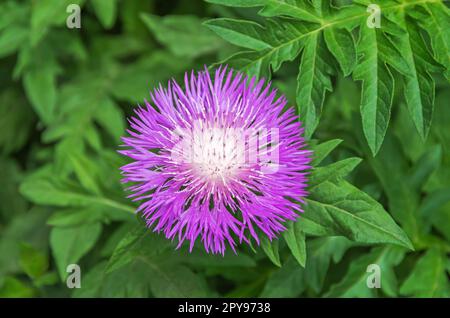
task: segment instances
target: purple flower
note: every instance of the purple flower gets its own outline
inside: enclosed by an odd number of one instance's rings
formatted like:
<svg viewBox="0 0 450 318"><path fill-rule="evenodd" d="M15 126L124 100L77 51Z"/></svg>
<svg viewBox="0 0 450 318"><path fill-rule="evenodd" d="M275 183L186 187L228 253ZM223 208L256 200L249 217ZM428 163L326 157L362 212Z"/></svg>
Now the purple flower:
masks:
<svg viewBox="0 0 450 318"><path fill-rule="evenodd" d="M177 239L179 248L185 240L189 241L191 251L197 238L202 241L207 252L224 254L227 243L235 251L236 241L249 243L252 237L259 245L260 236L265 235L271 240L285 229L284 223L288 220L296 220L304 202L307 170L310 162L310 151L304 149L303 129L292 108L285 108L287 102L284 96L276 98L276 92L268 84L221 67L215 71L213 80L206 70L197 74L185 75L183 89L173 80L169 82L167 90L160 85L151 95L152 103L145 102L146 106L135 109L135 116L130 118L129 137L122 137L126 150L119 151L134 161L122 167L123 182L132 182L130 197L141 202L138 212L142 213L148 225L158 232L162 231L169 240Z"/></svg>

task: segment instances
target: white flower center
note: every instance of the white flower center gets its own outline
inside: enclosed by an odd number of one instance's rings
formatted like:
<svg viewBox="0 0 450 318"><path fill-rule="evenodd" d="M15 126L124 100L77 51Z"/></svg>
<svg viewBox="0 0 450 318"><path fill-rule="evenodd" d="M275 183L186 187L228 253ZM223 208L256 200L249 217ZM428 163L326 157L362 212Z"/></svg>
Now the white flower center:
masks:
<svg viewBox="0 0 450 318"><path fill-rule="evenodd" d="M213 180L219 179L225 182L229 178L235 174L243 162L240 155L239 150L240 137L234 129L218 128L195 129L191 143L192 141L192 163L197 172Z"/></svg>
<svg viewBox="0 0 450 318"><path fill-rule="evenodd" d="M181 163L189 164L194 173L215 182L219 181L225 183L236 174L245 162L245 140L244 135L240 129L217 127L209 127L200 123L193 126L195 127L189 131L185 130L178 131L178 136L182 138L177 145L175 151L172 151L172 158Z"/></svg>

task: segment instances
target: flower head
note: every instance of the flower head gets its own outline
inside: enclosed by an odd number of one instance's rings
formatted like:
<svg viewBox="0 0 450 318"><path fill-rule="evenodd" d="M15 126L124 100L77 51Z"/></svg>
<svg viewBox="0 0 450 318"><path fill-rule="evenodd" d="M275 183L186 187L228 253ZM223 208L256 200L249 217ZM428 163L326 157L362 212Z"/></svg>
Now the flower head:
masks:
<svg viewBox="0 0 450 318"><path fill-rule="evenodd" d="M305 196L306 174L310 160L310 151L304 149L303 129L292 108L285 109L287 102L284 96L276 98L276 90L272 90L268 84L221 67L215 71L212 79L207 70L184 76L184 90L173 79L165 89L160 85L151 95L152 103L145 101L145 107L138 107L130 121L129 136L122 139L126 148L120 152L134 161L122 167L123 182L132 182L130 197L141 202L138 211L145 217L148 226L163 232L168 239L178 239L178 247L186 240L190 242L190 250L197 239L201 240L207 252L224 254L227 244L235 251L236 241L249 243L252 237L258 244L262 234L272 239L285 229L284 223L288 220L296 220Z"/></svg>

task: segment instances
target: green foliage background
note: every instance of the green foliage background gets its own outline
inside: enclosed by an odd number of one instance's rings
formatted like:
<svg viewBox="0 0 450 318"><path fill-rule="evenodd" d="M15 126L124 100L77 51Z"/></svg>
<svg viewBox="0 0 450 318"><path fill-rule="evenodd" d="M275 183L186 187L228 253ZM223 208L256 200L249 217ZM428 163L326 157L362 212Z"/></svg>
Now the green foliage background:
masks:
<svg viewBox="0 0 450 318"><path fill-rule="evenodd" d="M258 297L322 296L327 297L449 297L450 245L450 95L450 15L446 3L437 0L333 1L309 0L181 0L177 1L103 0L44 0L18 1L5 0L0 3L0 297ZM276 241L263 241L261 247L240 247L237 256L228 251L225 257L206 255L199 244L190 255L185 246L176 252L172 243L146 229L133 213L136 206L126 199L118 168L127 161L116 152L126 126L126 117L138 103L149 97L148 90L172 77L180 78L185 71L225 63L251 75L271 77L273 84L288 97L302 119L315 156L305 214ZM81 289L67 289L65 282L67 264L81 264ZM368 264L379 264L382 272L381 289L369 289L366 285ZM68 29L66 7L73 2L81 6L81 29ZM366 27L368 3L381 5L381 29Z"/></svg>

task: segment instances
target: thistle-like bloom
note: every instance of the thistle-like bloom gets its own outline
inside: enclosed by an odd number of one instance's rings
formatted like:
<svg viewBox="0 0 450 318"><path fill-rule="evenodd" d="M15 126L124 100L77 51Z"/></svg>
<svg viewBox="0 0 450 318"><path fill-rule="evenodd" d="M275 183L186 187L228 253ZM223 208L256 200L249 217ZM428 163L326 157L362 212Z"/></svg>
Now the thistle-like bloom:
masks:
<svg viewBox="0 0 450 318"><path fill-rule="evenodd" d="M236 241L249 243L252 238L259 244L261 235L265 235L271 240L284 230L286 220L296 220L304 202L307 170L310 159L310 151L304 149L303 129L292 108L285 109L287 102L284 96L276 97L276 90L272 90L268 84L232 71L227 71L226 67L217 69L213 79L207 70L197 73L185 74L183 90L173 79L165 90L161 85L151 95L152 103L145 102L146 108L138 107L129 121L130 125L129 136L122 138L126 150L120 151L134 161L122 167L123 182L132 182L130 197L141 202L138 212L142 213L148 225L158 232L162 231L169 240L177 239L179 248L185 240L189 241L191 251L196 240L201 240L207 252L224 254L227 244L235 251Z"/></svg>

